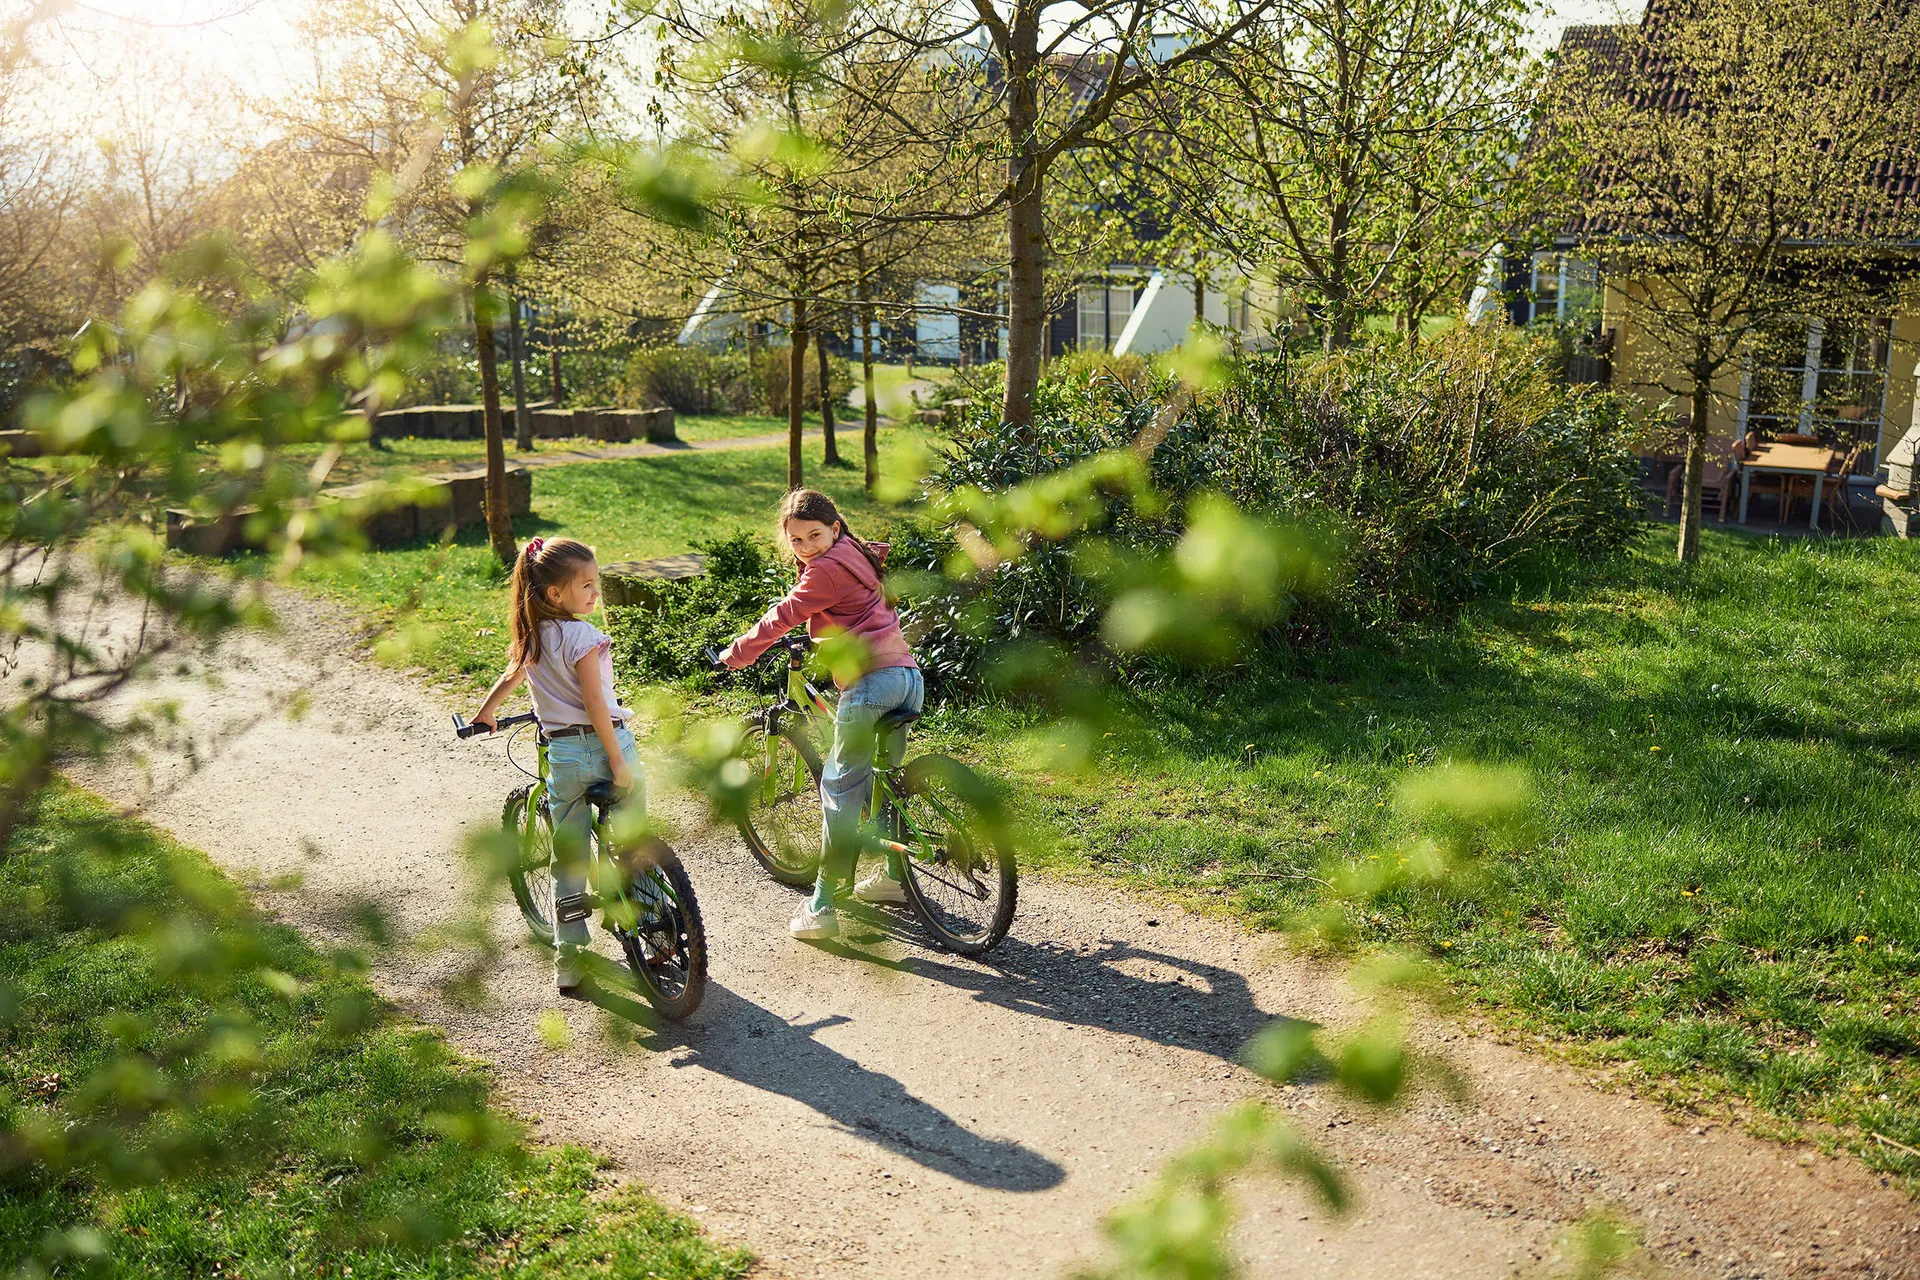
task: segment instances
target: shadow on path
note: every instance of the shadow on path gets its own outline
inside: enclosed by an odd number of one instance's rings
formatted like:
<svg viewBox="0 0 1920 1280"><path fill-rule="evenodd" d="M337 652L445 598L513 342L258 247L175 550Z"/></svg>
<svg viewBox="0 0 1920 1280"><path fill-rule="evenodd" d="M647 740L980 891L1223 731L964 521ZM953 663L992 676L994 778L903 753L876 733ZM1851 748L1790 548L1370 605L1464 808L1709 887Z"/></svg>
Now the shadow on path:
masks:
<svg viewBox="0 0 1920 1280"><path fill-rule="evenodd" d="M1030 943L1011 936L980 960L965 963L928 951L912 918L867 908L842 912L861 926L822 948L849 959L936 981L971 994L977 1001L1067 1024L1101 1028L1166 1046L1189 1049L1236 1063L1247 1041L1276 1017L1257 1008L1244 975L1234 970L1108 938L1082 948L1050 942ZM868 949L886 940L911 946L912 954L896 960ZM1174 980L1162 980L1127 970L1127 965L1174 970Z"/></svg>
<svg viewBox="0 0 1920 1280"><path fill-rule="evenodd" d="M852 1021L839 1015L804 1024L791 1023L717 984L709 987L698 1026L683 1028L662 1022L650 1007L610 979L595 981L588 998L601 1009L645 1029L641 1042L649 1050L688 1049L671 1064L677 1068L700 1068L807 1105L842 1129L962 1182L989 1189L1023 1192L1044 1191L1060 1184L1066 1173L1059 1164L1015 1141L982 1137L908 1092L901 1083L819 1043L813 1037L816 1031Z"/></svg>

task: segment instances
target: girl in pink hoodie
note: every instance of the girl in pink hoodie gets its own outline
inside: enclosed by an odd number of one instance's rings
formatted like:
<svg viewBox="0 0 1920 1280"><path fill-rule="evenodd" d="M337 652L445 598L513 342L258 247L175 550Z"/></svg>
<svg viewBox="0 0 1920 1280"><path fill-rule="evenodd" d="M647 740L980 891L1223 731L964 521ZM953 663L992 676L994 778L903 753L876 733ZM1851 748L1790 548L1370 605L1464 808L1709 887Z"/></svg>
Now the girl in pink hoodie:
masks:
<svg viewBox="0 0 1920 1280"><path fill-rule="evenodd" d="M815 639L831 629L849 633L863 642L866 660L860 677L842 687L836 715L834 744L822 768L823 852L813 898L789 923L794 937L809 940L836 937L835 894L855 873L860 846L858 823L871 795L875 725L884 712L902 708L917 712L924 706L924 683L896 616L880 587L887 544L867 544L853 534L829 496L804 488L787 494L779 511L778 537L801 566L797 585L719 657L735 670L753 664L782 636L802 622ZM861 900L897 903L906 901L896 870L889 865L860 882L853 891Z"/></svg>

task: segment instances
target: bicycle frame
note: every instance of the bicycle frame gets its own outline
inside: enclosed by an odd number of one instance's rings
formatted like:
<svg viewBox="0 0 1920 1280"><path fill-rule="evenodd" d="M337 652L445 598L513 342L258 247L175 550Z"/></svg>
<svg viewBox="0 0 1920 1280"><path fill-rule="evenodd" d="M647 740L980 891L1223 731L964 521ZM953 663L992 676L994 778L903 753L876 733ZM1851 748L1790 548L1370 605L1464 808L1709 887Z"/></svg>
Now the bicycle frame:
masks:
<svg viewBox="0 0 1920 1280"><path fill-rule="evenodd" d="M625 927L631 928L636 913L623 882L615 881L613 899L603 898L601 888L602 876L598 874L598 866L605 856L604 852L610 836L610 829L596 808L591 826L593 837L588 849L588 892L594 907L604 913L618 909L621 915L615 919ZM544 736L536 733L537 764L534 780L528 791L527 805L529 814L539 813L539 805L548 800L551 793L547 742Z"/></svg>
<svg viewBox="0 0 1920 1280"><path fill-rule="evenodd" d="M805 677L803 650L790 646L785 698L767 709L765 719L766 767L762 774L769 799L782 781L775 774L776 743L781 719L788 714L806 719L817 717L832 722L838 700L813 686ZM882 800L902 820L919 849L881 836L872 838L877 847L902 856L931 858L934 843L900 802L894 786L893 769L874 768L874 793L865 816L870 817L882 809ZM793 767L795 776L788 781L796 791L813 784L804 761L796 758ZM961 820L935 798L928 795L927 802L949 822L958 825ZM881 744L877 739L875 745L876 754Z"/></svg>

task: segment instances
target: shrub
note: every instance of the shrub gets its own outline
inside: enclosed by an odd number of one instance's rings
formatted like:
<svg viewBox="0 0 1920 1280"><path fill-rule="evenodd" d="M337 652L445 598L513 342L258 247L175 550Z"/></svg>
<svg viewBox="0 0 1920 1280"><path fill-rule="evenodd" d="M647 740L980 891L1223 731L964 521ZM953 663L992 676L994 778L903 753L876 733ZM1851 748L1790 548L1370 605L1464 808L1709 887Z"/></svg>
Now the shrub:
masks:
<svg viewBox="0 0 1920 1280"><path fill-rule="evenodd" d="M1218 492L1259 515L1339 528L1348 552L1339 590L1292 617L1289 628L1324 634L1354 626L1386 628L1451 609L1535 568L1604 556L1622 545L1638 519L1638 485L1630 422L1617 396L1560 384L1555 344L1504 331L1458 329L1411 350L1396 341L1327 358L1264 352L1239 361L1225 384L1175 420L1148 457L1151 482L1167 499L1166 514L1149 518L1117 506L1098 533L1134 550L1162 551L1177 539L1186 502L1204 492ZM1054 362L1038 390L1033 431L1014 436L977 414L957 427L935 491L970 483L994 492L1138 441L1173 390L1166 380L1092 377L1085 363ZM957 680L977 675L971 635L1051 637L1090 643L1106 597L1102 588L1078 569L1073 544L1039 546L962 591L920 601L917 610L954 649L950 664ZM936 568L948 553L937 537L900 540L913 567Z"/></svg>
<svg viewBox="0 0 1920 1280"><path fill-rule="evenodd" d="M684 680L708 671L702 652L706 646L724 647L790 588L794 575L768 552L768 538L744 534L699 545L707 560L704 574L663 585L657 609L609 608L607 617L615 664L622 678L648 682Z"/></svg>
<svg viewBox="0 0 1920 1280"><path fill-rule="evenodd" d="M762 349L754 354L754 371L764 393L765 413L776 417L785 417L788 412L788 362L790 347L783 346ZM829 355L830 391L838 405L843 403L855 384L849 363L845 358ZM818 356L811 350L806 353L803 383L803 404L810 409L817 406L819 393Z"/></svg>
<svg viewBox="0 0 1920 1280"><path fill-rule="evenodd" d="M674 346L636 350L629 358L619 384L618 404L643 408L665 405L682 414L741 414L754 412L765 399L765 389L752 361L743 353Z"/></svg>

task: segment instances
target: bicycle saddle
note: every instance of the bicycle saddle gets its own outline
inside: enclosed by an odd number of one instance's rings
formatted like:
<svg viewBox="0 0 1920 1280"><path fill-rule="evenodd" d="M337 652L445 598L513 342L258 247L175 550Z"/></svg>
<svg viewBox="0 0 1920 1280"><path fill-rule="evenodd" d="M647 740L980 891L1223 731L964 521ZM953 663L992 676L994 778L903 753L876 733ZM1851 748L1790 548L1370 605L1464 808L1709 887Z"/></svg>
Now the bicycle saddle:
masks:
<svg viewBox="0 0 1920 1280"><path fill-rule="evenodd" d="M897 708L882 714L877 723L882 731L907 728L916 722L921 718L922 712L901 708Z"/></svg>
<svg viewBox="0 0 1920 1280"><path fill-rule="evenodd" d="M625 796L617 791L610 779L590 783L583 793L585 799L596 806L607 807L616 803Z"/></svg>

